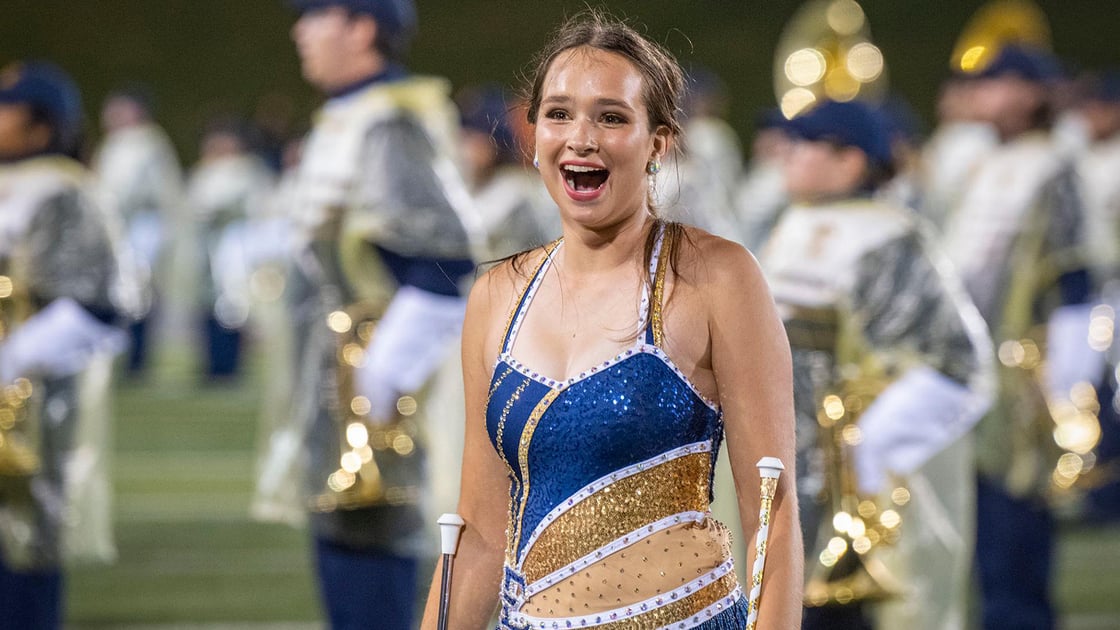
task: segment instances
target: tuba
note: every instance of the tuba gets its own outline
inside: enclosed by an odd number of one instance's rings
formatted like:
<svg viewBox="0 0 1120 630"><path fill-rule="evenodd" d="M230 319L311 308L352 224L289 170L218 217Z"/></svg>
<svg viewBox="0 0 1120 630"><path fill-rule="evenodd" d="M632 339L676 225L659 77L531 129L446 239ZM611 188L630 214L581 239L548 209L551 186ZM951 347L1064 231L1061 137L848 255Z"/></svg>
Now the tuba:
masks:
<svg viewBox="0 0 1120 630"><path fill-rule="evenodd" d="M998 358L1001 364L1013 372L1025 372L1032 391L1028 394L1041 398L1047 419L1043 419L1041 430L1050 434L1046 449L1044 493L1051 504L1059 509L1076 511L1077 505L1086 492L1109 483L1117 478L1116 462L1103 463L1098 460L1097 449L1103 436L1100 419L1101 405L1094 383L1076 382L1068 392L1050 392L1046 384L1046 362L1038 343L1030 337L1002 342L998 349ZM1110 306L1102 304L1092 308L1087 341L1092 350L1103 352L1109 350L1113 344L1114 311Z"/></svg>
<svg viewBox="0 0 1120 630"><path fill-rule="evenodd" d="M773 73L775 94L783 115L789 120L820 100L850 101L854 99L876 101L882 97L887 87L887 73L883 54L871 40L870 31L864 11L855 0L811 0L796 13L783 31L776 50Z"/></svg>
<svg viewBox="0 0 1120 630"><path fill-rule="evenodd" d="M902 522L901 511L910 499L909 491L901 485L893 489L886 504L873 497L859 496L851 451L862 439L859 424L860 415L891 381L883 370L875 366L849 364L843 367L840 383L822 398L818 408L819 438L825 458L827 509L820 525L805 591L805 606L817 607L887 600L899 596L903 590L876 554L877 550L898 542Z"/></svg>
<svg viewBox="0 0 1120 630"><path fill-rule="evenodd" d="M338 424L339 461L337 469L328 475L323 491L311 498L311 509L322 512L378 506L414 504L419 501L422 488L416 484L422 462L418 455L419 427L414 417L419 405L413 396L403 396L397 401L395 417L387 422L374 422L369 416L371 405L369 399L355 392L355 368L363 363L367 349L375 334L378 321L385 308L380 301L363 300L329 314L326 322L334 339L337 367L337 380L332 403Z"/></svg>
<svg viewBox="0 0 1120 630"><path fill-rule="evenodd" d="M995 0L980 8L971 18L955 44L950 63L953 71L968 74L980 73L996 57L1002 48L1010 44L1024 44L1047 50L1051 48L1051 35L1049 23L1043 11L1031 0Z"/></svg>
<svg viewBox="0 0 1120 630"><path fill-rule="evenodd" d="M0 478L5 479L25 480L38 472L41 464L37 446L37 429L31 403L34 391L31 381L21 377L10 383L0 384ZM7 337L12 327L28 315L30 307L29 300L25 292L19 290L12 278L7 275L0 275L0 341Z"/></svg>
<svg viewBox="0 0 1120 630"><path fill-rule="evenodd" d="M910 499L908 490L901 486L894 488L888 498L860 496L852 451L862 440L859 420L862 413L894 379L888 367L863 348L862 335L850 324L854 319L849 313L830 309L803 309L799 321L813 322L811 337L804 337L805 331L793 331L790 336L800 336L813 346L831 353L835 361L832 384L817 401L818 436L825 468L825 480L820 501L827 507L822 513L812 554L807 557L804 603L806 607L845 606L892 599L904 592L898 581L878 557L879 550L898 542L902 523L901 511Z"/></svg>

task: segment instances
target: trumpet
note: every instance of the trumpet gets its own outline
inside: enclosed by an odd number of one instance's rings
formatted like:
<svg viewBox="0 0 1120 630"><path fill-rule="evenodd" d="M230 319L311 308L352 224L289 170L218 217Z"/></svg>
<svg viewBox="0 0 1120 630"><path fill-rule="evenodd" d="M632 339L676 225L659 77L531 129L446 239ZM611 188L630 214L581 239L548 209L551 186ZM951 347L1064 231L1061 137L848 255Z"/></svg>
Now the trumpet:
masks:
<svg viewBox="0 0 1120 630"><path fill-rule="evenodd" d="M373 422L369 416L371 405L369 398L356 394L354 371L364 360L366 351L376 332L377 323L385 309L381 303L370 300L357 302L345 309L331 312L326 323L334 336L337 355L337 379L333 404L338 425L339 467L327 477L323 491L311 498L311 509L321 512L385 505L401 505L418 503L422 488L414 483L421 476L414 474L422 464L419 455L419 428L414 418L419 406L414 396L403 396L397 401L395 418L383 423Z"/></svg>
<svg viewBox="0 0 1120 630"><path fill-rule="evenodd" d="M826 461L826 489L829 509L825 510L814 550L804 601L806 607L843 606L898 597L903 592L898 582L877 556L877 551L898 541L902 522L901 509L910 499L906 487L897 487L891 492L889 504L883 505L877 499L859 496L851 451L862 439L858 420L861 413L890 382L879 368L866 369L853 364L845 367L846 376L834 390L823 397L818 409L819 436Z"/></svg>

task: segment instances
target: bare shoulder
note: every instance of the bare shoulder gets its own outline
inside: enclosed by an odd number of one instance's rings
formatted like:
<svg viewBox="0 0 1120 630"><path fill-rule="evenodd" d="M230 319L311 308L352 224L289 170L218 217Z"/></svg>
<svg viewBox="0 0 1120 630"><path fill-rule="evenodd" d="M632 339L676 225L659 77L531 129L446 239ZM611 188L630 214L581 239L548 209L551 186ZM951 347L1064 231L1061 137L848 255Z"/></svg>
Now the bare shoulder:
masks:
<svg viewBox="0 0 1120 630"><path fill-rule="evenodd" d="M728 298L728 294L769 296L765 281L757 260L746 248L739 244L694 227L685 227L678 260L678 276L708 298Z"/></svg>
<svg viewBox="0 0 1120 630"><path fill-rule="evenodd" d="M471 291L470 301L499 308L505 305L512 306L531 279L547 252L546 247L537 247L504 259L495 263L480 273Z"/></svg>
<svg viewBox="0 0 1120 630"><path fill-rule="evenodd" d="M483 342L487 348L497 348L497 339L504 332L509 317L546 253L545 247L539 247L503 260L493 265L480 274L472 287L468 301L464 333Z"/></svg>

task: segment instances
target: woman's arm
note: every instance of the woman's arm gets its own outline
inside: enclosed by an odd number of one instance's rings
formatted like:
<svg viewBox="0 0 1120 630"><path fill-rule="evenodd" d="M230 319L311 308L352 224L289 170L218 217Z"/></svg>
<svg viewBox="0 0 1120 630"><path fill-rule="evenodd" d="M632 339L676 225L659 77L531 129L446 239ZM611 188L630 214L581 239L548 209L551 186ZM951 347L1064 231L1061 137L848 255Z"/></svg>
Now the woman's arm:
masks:
<svg viewBox="0 0 1120 630"><path fill-rule="evenodd" d="M490 374L500 341L493 332L508 316L502 310L507 304L505 287L509 273L507 264L484 275L473 288L468 302L464 325L462 348L466 411L464 449L461 488L458 510L465 523L455 561L448 628L476 630L488 626L497 606L506 540L509 481L506 468L497 455L487 433L485 411ZM441 569L437 566L421 627L426 630L437 627Z"/></svg>
<svg viewBox="0 0 1120 630"><path fill-rule="evenodd" d="M709 324L713 370L724 415L728 453L734 477L741 520L745 528L744 539L748 541L748 572L753 563L760 498L757 462L765 456L779 457L787 467L780 480L772 511L765 576L760 605L759 629L791 630L800 627L803 586L803 553L796 492L794 420L791 357L788 341L762 273L753 257L740 246L721 240L715 247L705 248L701 290L709 306Z"/></svg>

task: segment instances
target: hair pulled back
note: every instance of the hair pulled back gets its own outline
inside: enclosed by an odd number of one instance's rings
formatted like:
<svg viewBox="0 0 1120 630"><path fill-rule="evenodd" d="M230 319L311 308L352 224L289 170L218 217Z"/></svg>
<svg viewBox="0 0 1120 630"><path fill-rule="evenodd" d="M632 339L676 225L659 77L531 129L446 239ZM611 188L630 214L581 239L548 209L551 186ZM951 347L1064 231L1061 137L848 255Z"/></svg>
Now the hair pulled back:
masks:
<svg viewBox="0 0 1120 630"><path fill-rule="evenodd" d="M651 131L665 126L676 141L672 143L674 149L678 148L682 139L681 106L686 86L684 72L676 59L667 49L645 37L630 25L600 9L590 8L575 15L560 26L534 60L527 90L523 97L527 107L526 115L529 123L535 125L539 114L545 80L553 62L564 52L581 48L589 48L619 54L631 62L643 77L642 95ZM658 234L664 229L666 242L670 247L669 263L672 270L676 274L681 241L688 238L680 223L666 221L655 215L645 240L643 256L645 269L650 265ZM653 202L650 198L650 212L654 213Z"/></svg>
<svg viewBox="0 0 1120 630"><path fill-rule="evenodd" d="M685 83L683 72L675 57L660 45L646 38L626 23L600 10L588 9L571 18L557 29L548 43L534 61L529 90L525 96L528 122L535 125L539 113L544 82L554 60L565 51L586 47L620 54L633 63L643 77L643 98L652 130L664 125L675 138L681 135L680 109Z"/></svg>

